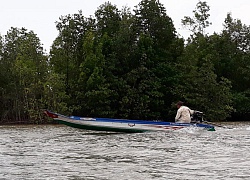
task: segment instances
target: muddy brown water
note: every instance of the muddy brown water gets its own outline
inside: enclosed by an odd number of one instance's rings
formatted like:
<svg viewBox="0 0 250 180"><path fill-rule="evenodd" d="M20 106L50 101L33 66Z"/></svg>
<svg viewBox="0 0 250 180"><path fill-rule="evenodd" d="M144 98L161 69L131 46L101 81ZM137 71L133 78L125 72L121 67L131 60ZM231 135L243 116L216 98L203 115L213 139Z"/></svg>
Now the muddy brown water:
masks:
<svg viewBox="0 0 250 180"><path fill-rule="evenodd" d="M130 180L134 179L139 180L193 179L224 179L235 180L250 179L250 123L244 122L239 123L223 124L226 128L217 127L215 132L211 132L194 128L190 128L167 132L153 132L129 134L91 131L76 129L61 125L44 125L32 126L28 125L20 126L0 126L0 180L17 180L21 179L30 180L48 179L59 180L63 179L78 180Z"/></svg>

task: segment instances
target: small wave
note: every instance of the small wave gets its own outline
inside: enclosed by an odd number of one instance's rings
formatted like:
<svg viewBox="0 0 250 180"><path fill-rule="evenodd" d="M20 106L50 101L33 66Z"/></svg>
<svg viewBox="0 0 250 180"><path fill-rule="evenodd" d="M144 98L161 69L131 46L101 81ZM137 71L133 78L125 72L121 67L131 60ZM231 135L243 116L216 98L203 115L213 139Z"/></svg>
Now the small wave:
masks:
<svg viewBox="0 0 250 180"><path fill-rule="evenodd" d="M207 130L197 127L187 127L183 128L175 131L179 132L192 134L196 134L202 132L202 131L206 131Z"/></svg>

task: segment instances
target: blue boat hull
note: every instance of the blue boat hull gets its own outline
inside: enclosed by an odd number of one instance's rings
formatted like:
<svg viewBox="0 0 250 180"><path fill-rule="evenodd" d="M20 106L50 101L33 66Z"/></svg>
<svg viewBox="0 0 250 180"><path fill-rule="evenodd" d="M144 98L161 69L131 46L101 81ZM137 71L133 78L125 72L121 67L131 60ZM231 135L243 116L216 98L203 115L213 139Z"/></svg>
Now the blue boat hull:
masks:
<svg viewBox="0 0 250 180"><path fill-rule="evenodd" d="M69 116L71 117L66 116L46 110L45 114L50 117L62 124L72 127L82 129L101 131L123 132L132 133L136 133L150 131L164 131L175 130L190 127L195 127L205 129L211 131L215 131L215 127L207 124L197 123L178 123L168 122L156 121L134 120L119 119L103 118L90 118L74 116Z"/></svg>

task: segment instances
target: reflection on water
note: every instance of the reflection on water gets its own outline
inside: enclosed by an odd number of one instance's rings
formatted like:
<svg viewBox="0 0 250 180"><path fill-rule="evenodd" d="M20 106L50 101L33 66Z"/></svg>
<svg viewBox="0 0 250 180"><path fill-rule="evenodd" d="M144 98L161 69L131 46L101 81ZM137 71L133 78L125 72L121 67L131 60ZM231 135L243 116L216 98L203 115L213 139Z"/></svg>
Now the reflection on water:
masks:
<svg viewBox="0 0 250 180"><path fill-rule="evenodd" d="M81 130L63 126L0 126L0 179L12 180L19 179L59 179L114 180L140 179L147 180L155 179L159 180L172 179L246 179L250 179L250 152L250 124L242 123L236 124L228 124L234 129L224 128L217 128L217 131L212 132L191 128L183 129L166 133L162 132L156 132L132 134L98 132Z"/></svg>

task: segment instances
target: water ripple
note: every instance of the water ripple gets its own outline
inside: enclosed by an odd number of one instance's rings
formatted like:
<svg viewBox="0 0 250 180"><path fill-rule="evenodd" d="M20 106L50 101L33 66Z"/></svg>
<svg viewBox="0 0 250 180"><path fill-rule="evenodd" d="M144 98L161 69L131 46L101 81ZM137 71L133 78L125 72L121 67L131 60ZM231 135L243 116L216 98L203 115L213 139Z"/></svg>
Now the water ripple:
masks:
<svg viewBox="0 0 250 180"><path fill-rule="evenodd" d="M250 147L249 124L241 123L234 125L234 129L217 128L216 132L201 131L194 128L169 132L168 133L156 132L132 134L99 132L80 130L64 126L0 126L0 180L35 179L51 179L55 180L64 179L76 180L80 179L89 180L99 179L108 180L120 180L135 179L139 180L152 179L162 180L169 179L243 179L250 179L250 174L249 170L250 162L249 153Z"/></svg>

